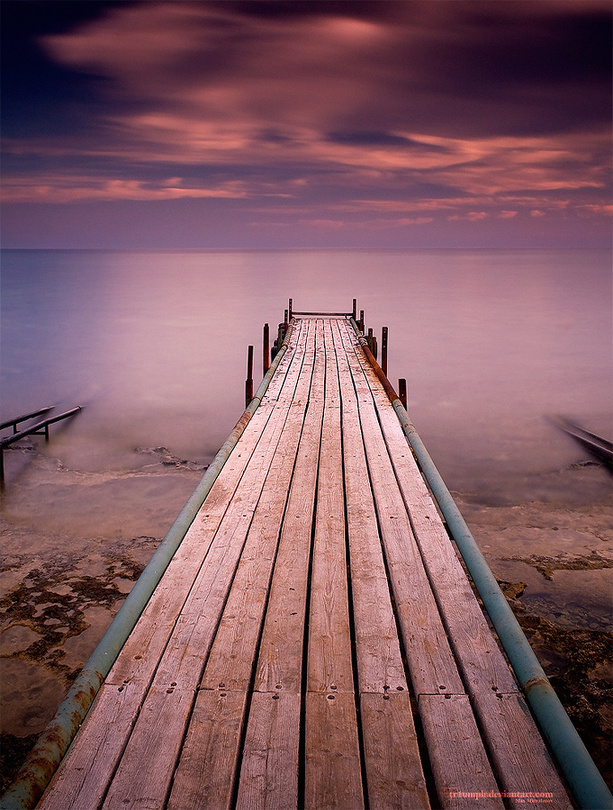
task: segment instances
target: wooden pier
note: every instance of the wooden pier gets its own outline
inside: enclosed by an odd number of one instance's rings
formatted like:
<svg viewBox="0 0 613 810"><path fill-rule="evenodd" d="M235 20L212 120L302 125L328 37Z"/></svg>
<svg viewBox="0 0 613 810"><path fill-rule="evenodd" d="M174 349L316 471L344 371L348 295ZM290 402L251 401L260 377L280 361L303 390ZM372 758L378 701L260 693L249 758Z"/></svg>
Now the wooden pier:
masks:
<svg viewBox="0 0 613 810"><path fill-rule="evenodd" d="M413 457L391 403L347 316L290 314L288 345L268 388L113 667L38 807L42 810L220 810L226 808L281 810L361 810L443 808L573 807L507 663L488 624Z"/></svg>

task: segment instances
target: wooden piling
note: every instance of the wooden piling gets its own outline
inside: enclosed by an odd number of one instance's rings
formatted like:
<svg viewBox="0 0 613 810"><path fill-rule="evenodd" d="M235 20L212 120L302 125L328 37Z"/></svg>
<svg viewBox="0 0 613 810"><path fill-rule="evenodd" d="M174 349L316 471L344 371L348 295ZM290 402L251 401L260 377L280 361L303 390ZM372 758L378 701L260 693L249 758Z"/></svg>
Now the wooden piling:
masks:
<svg viewBox="0 0 613 810"><path fill-rule="evenodd" d="M263 330L263 374L266 374L270 365L269 333L269 324L265 323Z"/></svg>
<svg viewBox="0 0 613 810"><path fill-rule="evenodd" d="M381 366L384 372L387 376L387 363L388 341L388 327L384 326L382 329L382 343L381 362Z"/></svg>
<svg viewBox="0 0 613 810"><path fill-rule="evenodd" d="M253 398L253 352L254 348L251 344L248 348L247 377L245 388L245 395L246 405L248 405Z"/></svg>
<svg viewBox="0 0 613 810"><path fill-rule="evenodd" d="M407 409L407 386L406 379L400 378L398 382L398 392L399 398L404 408Z"/></svg>

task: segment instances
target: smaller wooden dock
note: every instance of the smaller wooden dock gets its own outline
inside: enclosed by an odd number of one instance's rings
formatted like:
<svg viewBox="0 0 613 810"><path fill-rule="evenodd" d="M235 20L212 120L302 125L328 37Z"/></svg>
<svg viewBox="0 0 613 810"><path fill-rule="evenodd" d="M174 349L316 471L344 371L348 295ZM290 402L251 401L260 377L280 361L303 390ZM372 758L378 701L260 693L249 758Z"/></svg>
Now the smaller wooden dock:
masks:
<svg viewBox="0 0 613 810"><path fill-rule="evenodd" d="M508 665L490 629L417 466L390 402L347 317L293 314L288 346L266 393L229 458L110 673L38 807L42 810L204 810L240 808L328 810L527 807L568 808L572 805Z"/></svg>

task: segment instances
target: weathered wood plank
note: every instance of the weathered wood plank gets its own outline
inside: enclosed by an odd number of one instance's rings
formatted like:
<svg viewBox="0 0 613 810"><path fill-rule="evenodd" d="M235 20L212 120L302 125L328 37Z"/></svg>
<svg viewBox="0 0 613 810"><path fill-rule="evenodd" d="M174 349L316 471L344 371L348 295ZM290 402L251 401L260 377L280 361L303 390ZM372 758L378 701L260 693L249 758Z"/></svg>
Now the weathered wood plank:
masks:
<svg viewBox="0 0 613 810"><path fill-rule="evenodd" d="M405 691L386 695L376 694L361 694L360 699L369 810L426 810L430 807L413 720L412 710L409 693Z"/></svg>
<svg viewBox="0 0 613 810"><path fill-rule="evenodd" d="M313 367L311 363L305 363L302 368L291 406L288 405L283 428L283 440L276 449L250 526L227 602L218 628L209 659L201 684L203 688L215 689L222 681L228 690L247 689L252 676L253 664L257 654L257 647L286 503L302 429Z"/></svg>
<svg viewBox="0 0 613 810"><path fill-rule="evenodd" d="M414 690L417 694L462 693L464 689L423 563L412 530L404 502L396 480L374 406L370 389L355 354L348 357L358 398L358 405L370 477L387 564ZM344 339L351 339L347 331Z"/></svg>
<svg viewBox="0 0 613 810"><path fill-rule="evenodd" d="M388 450L410 518L412 528L433 590L455 653L465 678L469 684L474 682L477 689L496 690L503 692L518 691L509 668L494 638L449 538L432 498L418 469L398 420L380 383L363 354L359 352L363 369L370 385Z"/></svg>
<svg viewBox="0 0 613 810"><path fill-rule="evenodd" d="M111 784L103 806L104 810L158 810L162 806L169 789L175 765L181 749L184 728L192 707L194 696L193 691L170 687L166 689L153 689L143 707Z"/></svg>
<svg viewBox="0 0 613 810"><path fill-rule="evenodd" d="M324 337L321 326L313 341L312 358L314 369L309 405L306 414L288 499L271 587L268 608L261 641L254 689L263 692L272 692L279 688L285 691L299 692L301 688L304 632L314 507L323 412L325 359L322 351L315 350Z"/></svg>
<svg viewBox="0 0 613 810"><path fill-rule="evenodd" d="M363 810L364 804L355 702L353 694L307 693L306 699L305 762L305 787L304 810Z"/></svg>
<svg viewBox="0 0 613 810"><path fill-rule="evenodd" d="M445 810L464 810L468 807L477 807L489 810L502 810L504 805L500 795L500 789L492 772L470 705L468 695L422 695L419 699L419 709L440 805Z"/></svg>
<svg viewBox="0 0 613 810"><path fill-rule="evenodd" d="M156 672L155 681L163 684L173 680L185 686L198 684L243 548L285 421L286 409L279 408L275 417L271 417L253 454L217 531L206 560L186 601ZM300 368L296 367L292 373L292 383L295 388Z"/></svg>
<svg viewBox="0 0 613 810"><path fill-rule="evenodd" d="M140 691L133 683L122 687L103 685L97 696L94 704L80 731L52 781L37 806L41 810L93 810L99 806L103 799L137 715L141 701ZM95 715L95 728L90 731L91 719Z"/></svg>
<svg viewBox="0 0 613 810"><path fill-rule="evenodd" d="M374 502L370 485L356 397L347 360L338 330L334 330L335 341L339 342L338 361L340 387L342 398L342 426L346 505L353 618L355 628L359 692L378 692L382 694L388 691L407 690L407 686L380 539Z"/></svg>
<svg viewBox="0 0 613 810"><path fill-rule="evenodd" d="M167 806L168 810L231 810L232 800L235 775L237 768L242 721L245 708L246 693L221 690L199 690L197 697ZM156 808L165 806L159 799Z"/></svg>
<svg viewBox="0 0 613 810"><path fill-rule="evenodd" d="M527 796L536 799L541 798L544 805L553 810L568 810L572 807L556 769L548 754L545 744L533 720L524 698L519 693L505 694L484 691L480 698L477 712L483 737L499 781L508 795L507 801L510 807L525 808Z"/></svg>
<svg viewBox="0 0 613 810"><path fill-rule="evenodd" d="M341 440L340 433L340 402L336 364L332 337L328 328L325 334L326 373L323 423L322 428L313 549L308 647L307 690L313 692L325 692L335 690L352 692L354 688L351 639L349 616Z"/></svg>
<svg viewBox="0 0 613 810"><path fill-rule="evenodd" d="M255 692L252 698L239 782L236 810L292 810L298 807L298 785L301 701L300 693L273 692Z"/></svg>

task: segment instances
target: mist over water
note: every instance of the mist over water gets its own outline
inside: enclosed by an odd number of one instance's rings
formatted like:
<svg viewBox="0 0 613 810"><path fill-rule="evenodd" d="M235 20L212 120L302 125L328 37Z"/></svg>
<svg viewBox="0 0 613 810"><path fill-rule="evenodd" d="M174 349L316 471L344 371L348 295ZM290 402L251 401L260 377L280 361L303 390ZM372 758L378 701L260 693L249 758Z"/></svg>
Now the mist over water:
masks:
<svg viewBox="0 0 613 810"><path fill-rule="evenodd" d="M401 375L408 379L410 415L452 488L486 487L506 490L525 475L554 469L573 460L577 450L543 418L561 413L577 418L589 429L611 435L611 288L610 255L604 251L482 251L109 252L105 251L5 251L2 268L2 414L8 416L47 404L88 406L65 434L66 452L88 470L122 466L124 454L139 446L163 446L197 461L210 460L242 411L247 344L256 345L256 384L259 379L262 325L269 321L273 335L291 296L296 310L349 311L354 297L378 336L382 325L390 327L389 376L394 384Z"/></svg>

